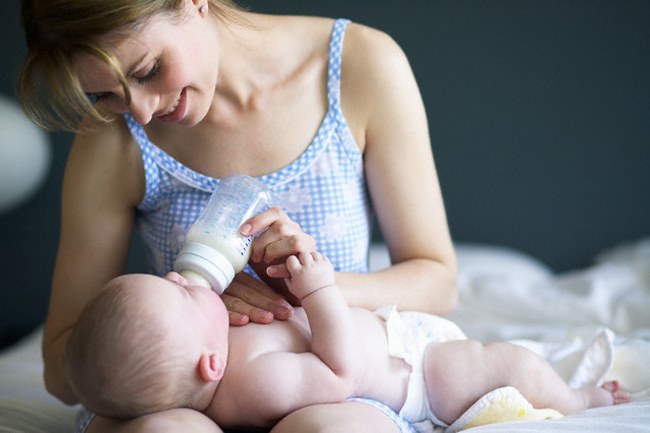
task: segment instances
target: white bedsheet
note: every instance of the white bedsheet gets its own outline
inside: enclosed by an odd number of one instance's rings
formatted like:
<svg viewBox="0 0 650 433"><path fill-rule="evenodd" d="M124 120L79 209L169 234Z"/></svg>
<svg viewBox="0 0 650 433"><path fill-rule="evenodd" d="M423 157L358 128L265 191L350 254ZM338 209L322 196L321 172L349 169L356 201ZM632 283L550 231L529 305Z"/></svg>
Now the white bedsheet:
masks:
<svg viewBox="0 0 650 433"><path fill-rule="evenodd" d="M76 408L66 406L47 393L44 388L42 379L43 367L40 350L41 330L39 329L0 355L0 433L71 433L73 430Z"/></svg>
<svg viewBox="0 0 650 433"><path fill-rule="evenodd" d="M635 394L631 404L592 409L557 420L508 423L481 427L467 431L479 433L581 432L585 433L650 432L650 238L625 245L601 255L592 267L556 276L541 263L523 254L505 248L471 245L458 245L460 300L459 307L451 317L470 337L483 341L514 340L544 355L566 379L576 385L616 378ZM63 405L46 393L42 385L41 334L39 330L0 354L0 432L23 433L67 433L72 431L76 408ZM384 267L388 261L385 251L375 245L371 260L373 269Z"/></svg>
<svg viewBox="0 0 650 433"><path fill-rule="evenodd" d="M633 403L587 410L558 420L505 423L471 429L471 433L569 433L650 432L650 238L617 247L600 254L592 267L556 275L542 263L526 255L504 248L488 246L457 245L460 295L458 307L450 317L471 338L485 342L507 340L523 345L543 355L573 387L600 383L605 380L617 379L633 393ZM381 268L388 263L385 252L375 250L372 265Z"/></svg>

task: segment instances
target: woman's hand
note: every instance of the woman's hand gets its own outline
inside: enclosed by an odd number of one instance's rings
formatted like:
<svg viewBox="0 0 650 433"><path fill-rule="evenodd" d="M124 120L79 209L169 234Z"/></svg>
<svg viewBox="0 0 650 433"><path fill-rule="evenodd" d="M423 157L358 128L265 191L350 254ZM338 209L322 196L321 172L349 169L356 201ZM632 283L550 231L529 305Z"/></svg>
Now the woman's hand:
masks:
<svg viewBox="0 0 650 433"><path fill-rule="evenodd" d="M287 289L283 279L289 276L285 263L287 257L298 253L315 251L315 242L311 236L307 234L279 208L272 208L248 220L241 228L242 235L247 236L260 232L251 245L251 257L249 263L263 282L243 272L239 273L221 297L228 310L231 325L245 325L251 321L257 323L269 323L275 319L287 321L293 314L293 308L290 303L299 305L298 301Z"/></svg>
<svg viewBox="0 0 650 433"><path fill-rule="evenodd" d="M298 300L288 291L284 281L289 275L285 264L287 257L301 253L309 253L317 251L313 237L303 231L299 224L290 219L286 213L279 208L275 207L259 214L248 220L241 228L241 233L246 236L258 233L262 233L255 238L251 246L252 251L249 263L258 275L262 279L274 290L295 305L299 305Z"/></svg>
<svg viewBox="0 0 650 433"><path fill-rule="evenodd" d="M299 224L290 219L282 209L274 207L251 218L241 227L241 233L246 236L261 232L255 239L252 245L251 264L260 263L271 264L279 259L283 262L289 256L301 252L315 252L315 242L313 238L302 230Z"/></svg>
<svg viewBox="0 0 650 433"><path fill-rule="evenodd" d="M235 277L233 281L221 297L229 312L229 316L230 324L236 326L245 325L251 321L257 323L269 323L275 319L280 320L286 320L293 316L293 308L286 299L262 282L243 272L239 272Z"/></svg>

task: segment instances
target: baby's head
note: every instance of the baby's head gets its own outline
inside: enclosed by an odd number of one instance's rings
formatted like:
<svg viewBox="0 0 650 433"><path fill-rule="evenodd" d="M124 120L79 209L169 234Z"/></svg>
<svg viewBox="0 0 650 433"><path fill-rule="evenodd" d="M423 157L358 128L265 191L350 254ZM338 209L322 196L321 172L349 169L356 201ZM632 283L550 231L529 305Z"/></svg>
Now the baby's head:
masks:
<svg viewBox="0 0 650 433"><path fill-rule="evenodd" d="M213 292L205 288L189 285L185 279L176 273L170 273L164 278L141 274L125 275L110 281L83 311L67 344L65 355L66 374L73 390L83 405L98 414L114 418L131 418L145 414L178 407L190 407L202 410L207 406L222 375L227 358L228 314L220 298Z"/></svg>

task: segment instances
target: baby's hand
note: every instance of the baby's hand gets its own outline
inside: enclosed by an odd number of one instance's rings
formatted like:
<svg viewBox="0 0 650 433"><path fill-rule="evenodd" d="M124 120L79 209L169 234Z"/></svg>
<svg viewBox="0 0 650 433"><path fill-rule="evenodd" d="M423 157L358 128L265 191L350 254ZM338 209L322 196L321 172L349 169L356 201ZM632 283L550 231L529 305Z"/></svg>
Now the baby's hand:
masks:
<svg viewBox="0 0 650 433"><path fill-rule="evenodd" d="M297 256L293 255L288 257L286 261L286 267L290 275L285 281L291 293L301 300L310 294L322 288L335 285L335 279L333 267L328 258L317 252L307 253L302 252Z"/></svg>

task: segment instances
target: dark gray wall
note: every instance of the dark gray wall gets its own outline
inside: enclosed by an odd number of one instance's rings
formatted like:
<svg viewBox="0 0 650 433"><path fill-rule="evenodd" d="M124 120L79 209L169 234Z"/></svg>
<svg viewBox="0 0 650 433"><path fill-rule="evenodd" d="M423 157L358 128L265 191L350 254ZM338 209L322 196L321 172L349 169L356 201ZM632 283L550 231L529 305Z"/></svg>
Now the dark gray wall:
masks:
<svg viewBox="0 0 650 433"><path fill-rule="evenodd" d="M559 271L587 266L598 251L621 242L649 235L650 137L650 0L487 0L347 1L250 0L243 2L257 11L346 17L387 31L400 43L411 60L428 109L432 141L444 193L453 236L458 241L485 242L513 246L540 258ZM14 338L40 323L44 316L58 233L59 192L62 169L70 138L68 134L53 134L54 163L46 186L27 204L0 219L0 343ZM18 23L18 0L0 2L1 37L0 92L12 96L16 70L25 49Z"/></svg>
<svg viewBox="0 0 650 433"><path fill-rule="evenodd" d="M62 134L52 135L53 147L53 165L44 186L30 201L10 212L0 214L0 307L0 346L16 338L41 322L45 314L49 289L49 280L52 269L58 235L59 215L59 190L62 168L70 139ZM12 0L0 2L0 90L3 96L15 97L15 84L18 68L25 51L25 47L19 21L19 1Z"/></svg>

